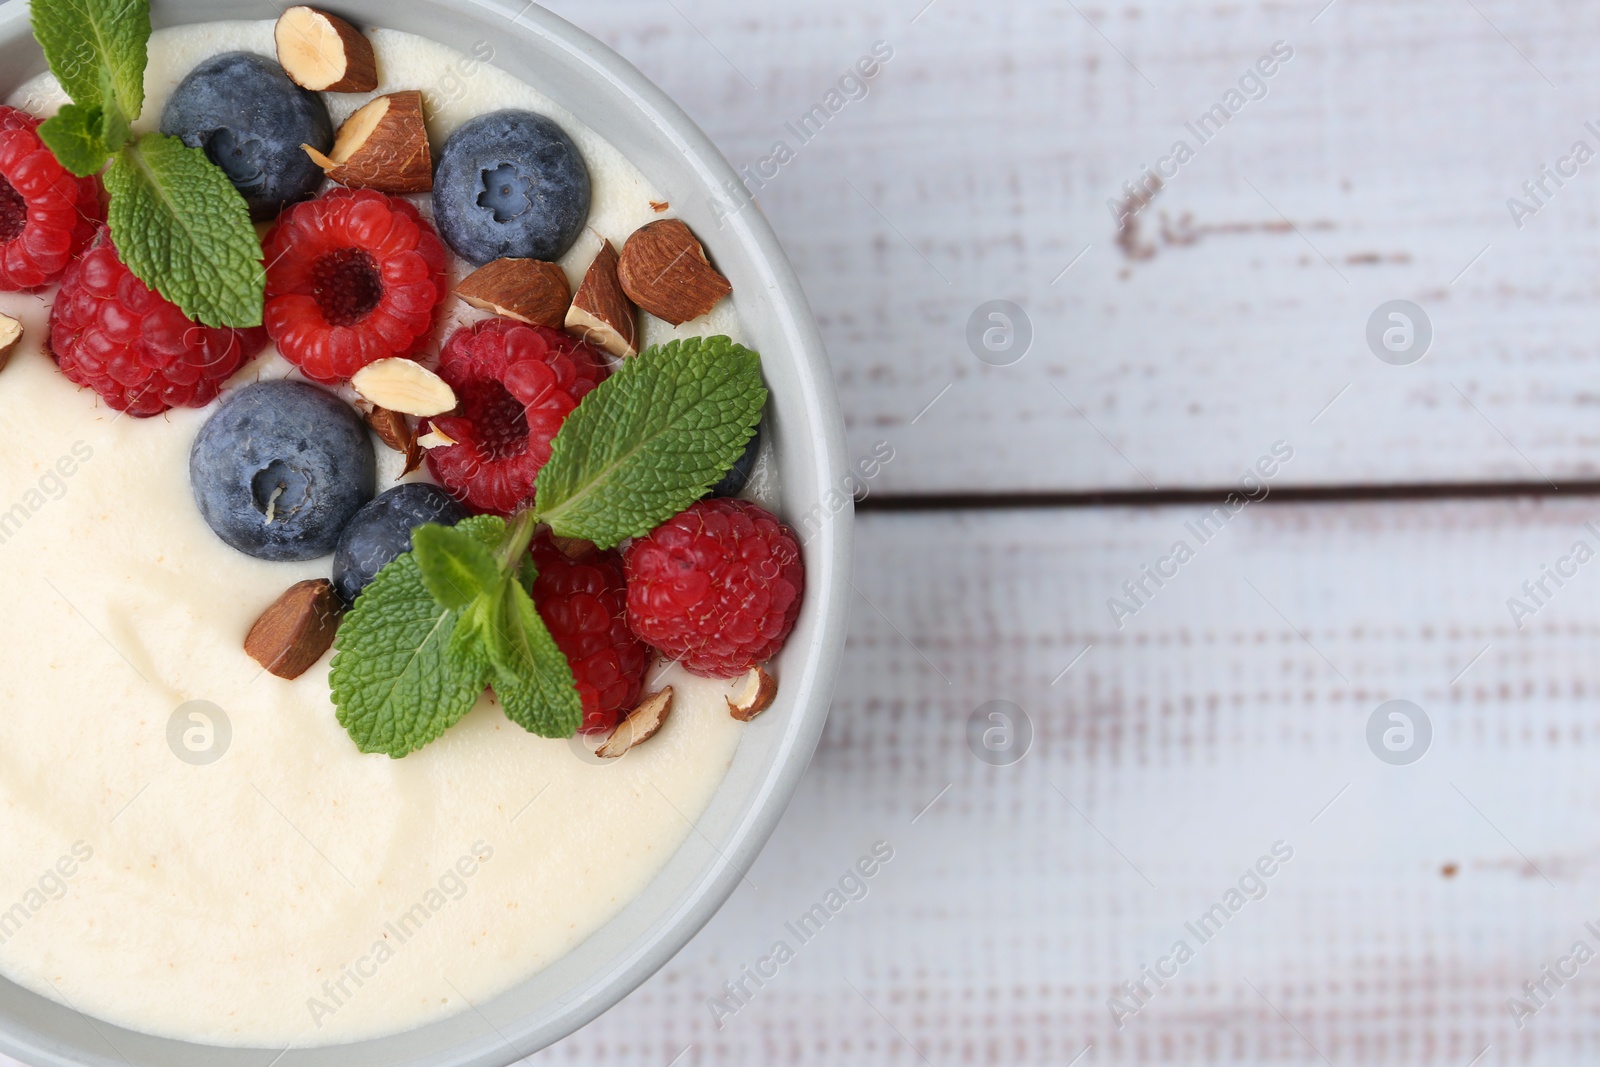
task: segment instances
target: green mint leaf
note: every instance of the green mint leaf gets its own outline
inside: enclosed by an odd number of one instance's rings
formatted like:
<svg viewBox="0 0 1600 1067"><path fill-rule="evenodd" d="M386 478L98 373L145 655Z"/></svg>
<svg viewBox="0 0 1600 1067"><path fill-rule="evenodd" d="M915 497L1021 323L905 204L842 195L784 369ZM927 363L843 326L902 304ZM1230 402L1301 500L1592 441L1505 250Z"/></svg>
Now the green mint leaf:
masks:
<svg viewBox="0 0 1600 1067"><path fill-rule="evenodd" d="M413 550L425 585L438 603L448 609L463 609L484 594L496 591L505 581L490 550L468 533L436 524L428 524L415 529L413 536Z"/></svg>
<svg viewBox="0 0 1600 1067"><path fill-rule="evenodd" d="M120 256L133 273L192 318L208 326L252 327L262 323L265 278L260 247L245 202L224 173L199 149L187 148L179 139L149 132L127 146L114 159L103 180L111 196L108 222Z"/></svg>
<svg viewBox="0 0 1600 1067"><path fill-rule="evenodd" d="M43 49L51 70L67 94L80 106L102 105L107 111L118 110L127 122L137 118L142 110L148 41L151 31L149 0L31 0L30 11L33 33Z"/></svg>
<svg viewBox="0 0 1600 1067"><path fill-rule="evenodd" d="M65 104L56 115L41 124L37 131L39 137L68 171L80 177L86 177L98 173L108 161L111 152L104 140L104 116L100 105Z"/></svg>
<svg viewBox="0 0 1600 1067"><path fill-rule="evenodd" d="M404 554L386 566L363 592L340 628L331 669L332 696L339 720L363 752L380 752L399 759L438 737L472 708L490 677L491 664L470 647L458 648L453 640L462 612L441 607L429 592L413 553ZM499 544L505 523L491 516L465 519L456 528L473 536L485 547Z"/></svg>
<svg viewBox="0 0 1600 1067"><path fill-rule="evenodd" d="M508 582L502 601L501 625L512 659L510 670L497 666L491 682L508 718L530 732L543 737L566 738L573 736L582 722L583 708L569 663L555 643L526 590L516 582Z"/></svg>
<svg viewBox="0 0 1600 1067"><path fill-rule="evenodd" d="M113 153L121 150L131 138L130 120L118 106L101 106L99 137L108 151ZM102 98L110 100L114 94L109 71L102 71Z"/></svg>
<svg viewBox="0 0 1600 1067"><path fill-rule="evenodd" d="M606 549L629 537L641 536L699 499L735 462L755 429L768 394L761 381L758 355L723 336L672 341L625 360L619 370L589 394L567 418L552 443L552 455L537 479L536 509L558 535L585 538Z"/></svg>
<svg viewBox="0 0 1600 1067"><path fill-rule="evenodd" d="M461 612L440 607L426 587L414 557L406 553L384 568L363 592L339 630L330 678L338 719L363 753L381 752L398 759L437 738L471 709L485 686L488 663L458 654L450 645Z"/></svg>
<svg viewBox="0 0 1600 1067"><path fill-rule="evenodd" d="M492 683L509 718L542 737L571 737L581 723L582 705L569 665L539 616L526 587L537 574L525 559L533 518L525 513L510 523L492 516L471 517L451 528L424 525L414 533L412 550L387 565L363 592L339 631L330 677L338 719L363 752L381 752L398 759L436 739L471 709L486 684ZM465 582L480 587L463 600ZM446 603L435 597L434 584L441 585Z"/></svg>
<svg viewBox="0 0 1600 1067"><path fill-rule="evenodd" d="M450 645L451 654L484 662L492 671L511 670L511 654L500 619L506 584L502 581L496 586L477 597L462 612Z"/></svg>
<svg viewBox="0 0 1600 1067"><path fill-rule="evenodd" d="M495 585L481 592L462 612L451 642L452 654L488 663L490 680L508 717L536 735L563 738L573 736L582 720L582 705L568 661L555 644L529 594L538 571L526 548L534 528L533 517L525 512L503 526L505 533L497 545L498 559L494 564Z"/></svg>

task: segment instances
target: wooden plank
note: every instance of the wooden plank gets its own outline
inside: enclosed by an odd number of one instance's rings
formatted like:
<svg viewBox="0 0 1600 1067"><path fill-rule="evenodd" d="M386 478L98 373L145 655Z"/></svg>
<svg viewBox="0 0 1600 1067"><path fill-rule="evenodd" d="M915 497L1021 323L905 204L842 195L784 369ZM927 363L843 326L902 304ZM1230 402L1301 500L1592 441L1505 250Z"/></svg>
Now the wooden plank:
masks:
<svg viewBox="0 0 1600 1067"><path fill-rule="evenodd" d="M1519 230L1505 202L1580 139L1600 151L1600 137L1588 130L1600 9L1574 5L1337 2L1313 21L1322 0L1160 7L1129 2L976 4L917 0L883 6L828 0L752 10L731 0L624 0L599 6L562 0L553 7L618 48L683 104L737 164L757 165L781 138L796 151L759 195L801 274L831 347L857 455L884 437L899 453L879 487L893 492L1217 485L1228 482L1276 439L1299 449L1288 478L1298 484L1563 479L1597 474L1591 328L1600 164L1587 165ZM1419 302L1435 328L1430 354L1414 367L1381 364L1363 339L1369 314L1393 297ZM997 297L1023 306L1036 336L1026 359L1002 368L979 362L963 337L972 310ZM1122 247L1106 201L1181 138L1197 150L1142 214L1137 237ZM804 146L784 125L809 110L878 39L896 50L864 99L847 104ZM1281 39L1295 56L1203 147L1186 128Z"/></svg>
<svg viewBox="0 0 1600 1067"><path fill-rule="evenodd" d="M1600 985L1571 981L1519 1029L1506 1004L1581 939L1598 950L1592 889L1600 854L1596 776L1600 561L1586 564L1518 631L1504 602L1581 539L1600 549L1593 503L1255 506L1237 516L1119 632L1103 604L1121 582L1182 537L1197 508L867 518L862 524L858 614L833 716L801 796L731 902L667 968L619 1006L533 1063L771 1063L775 1064L1068 1063L1092 1042L1097 1063L1402 1063L1479 1064L1559 1064L1592 1058ZM968 715L996 698L1021 705L1036 731L1030 752L1012 767L982 764L966 744ZM1416 701L1434 725L1430 749L1409 767L1381 763L1364 740L1370 712L1392 697ZM879 839L896 854L814 939L802 945L789 928ZM1187 929L1280 840L1294 853L1204 945ZM1117 1030L1106 1002L1184 938L1196 957ZM731 1017L707 1006L782 939L797 953Z"/></svg>

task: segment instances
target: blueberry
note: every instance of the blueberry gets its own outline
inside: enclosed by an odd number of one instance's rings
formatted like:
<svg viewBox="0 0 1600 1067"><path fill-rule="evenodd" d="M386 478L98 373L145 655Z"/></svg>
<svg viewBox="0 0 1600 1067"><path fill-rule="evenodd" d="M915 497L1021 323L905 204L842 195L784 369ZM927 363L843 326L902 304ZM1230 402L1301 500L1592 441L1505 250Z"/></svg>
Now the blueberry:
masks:
<svg viewBox="0 0 1600 1067"><path fill-rule="evenodd" d="M748 442L742 454L724 476L711 490L711 495L719 497L735 497L745 488L752 474L759 451L762 436L761 425L757 429Z"/></svg>
<svg viewBox="0 0 1600 1067"><path fill-rule="evenodd" d="M413 529L426 523L452 525L467 517L469 511L437 486L425 483L407 483L393 487L360 509L345 527L336 547L333 569L333 581L336 591L350 605L384 566L411 549Z"/></svg>
<svg viewBox="0 0 1600 1067"><path fill-rule="evenodd" d="M213 57L190 71L171 96L161 116L160 132L180 138L187 146L203 148L245 197L254 221L272 220L285 204L313 196L325 177L301 146L306 144L326 154L333 144L333 125L321 96L295 85L275 61L252 53L232 52Z"/></svg>
<svg viewBox="0 0 1600 1067"><path fill-rule="evenodd" d="M556 123L536 113L504 109L480 116L459 127L447 140L439 160L432 197L436 225L442 237L457 254L478 266L499 258L528 258L553 262L569 249L584 227L590 207L590 174L575 143Z"/></svg>
<svg viewBox="0 0 1600 1067"><path fill-rule="evenodd" d="M196 502L207 524L230 546L253 557L274 561L309 560L332 553L347 522L375 495L376 464L373 446L364 423L352 408L329 392L304 383L281 380L252 384L236 391L204 424L190 451L190 478Z"/></svg>

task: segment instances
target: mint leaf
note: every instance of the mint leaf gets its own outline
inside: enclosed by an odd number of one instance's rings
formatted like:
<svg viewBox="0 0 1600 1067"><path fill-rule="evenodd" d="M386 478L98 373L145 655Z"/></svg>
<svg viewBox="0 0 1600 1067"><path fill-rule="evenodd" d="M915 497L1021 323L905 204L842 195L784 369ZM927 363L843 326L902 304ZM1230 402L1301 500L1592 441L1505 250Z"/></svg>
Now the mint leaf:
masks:
<svg viewBox="0 0 1600 1067"><path fill-rule="evenodd" d="M470 517L453 527L420 526L413 536L413 549L384 567L360 596L337 637L331 679L338 719L363 752L382 752L398 759L434 740L469 711L486 685L492 683L508 717L530 731L546 737L570 737L582 723L582 705L569 664L545 627L524 584L537 576L526 550L535 525L532 514L521 513L510 522L489 516Z"/></svg>
<svg viewBox="0 0 1600 1067"><path fill-rule="evenodd" d="M469 711L485 688L491 669L489 661L470 647L456 648L453 640L462 612L440 606L427 588L413 553L404 554L386 566L361 594L339 630L329 677L338 719L363 752L379 752L398 759L434 740ZM484 548L499 544L505 522L495 517L471 517L453 528L474 538Z"/></svg>
<svg viewBox="0 0 1600 1067"><path fill-rule="evenodd" d="M525 588L515 582L509 582L502 600L501 629L512 656L511 670L497 669L492 682L507 717L535 735L554 738L571 737L582 723L583 707L568 660L556 645Z"/></svg>
<svg viewBox="0 0 1600 1067"><path fill-rule="evenodd" d="M406 553L384 568L362 593L339 630L330 678L337 718L364 753L383 753L398 759L435 739L472 709L484 687L489 666L485 661L448 653L460 611L440 607L425 585L414 556Z"/></svg>
<svg viewBox="0 0 1600 1067"><path fill-rule="evenodd" d="M462 520L450 528L453 532L466 534L481 547L492 552L500 547L507 533L507 521L497 516L487 515L475 515Z"/></svg>
<svg viewBox="0 0 1600 1067"><path fill-rule="evenodd" d="M41 124L37 131L39 137L67 170L79 177L87 177L99 172L109 160L110 152L104 140L105 117L100 105L65 104L56 115Z"/></svg>
<svg viewBox="0 0 1600 1067"><path fill-rule="evenodd" d="M506 583L502 582L473 600L462 612L451 640L450 651L452 655L484 662L488 671L511 669L511 657L500 618Z"/></svg>
<svg viewBox="0 0 1600 1067"><path fill-rule="evenodd" d="M498 559L480 559L474 569L491 562L495 578L494 586L481 592L462 613L450 646L454 655L475 657L489 664L489 679L508 717L533 733L549 737L570 737L582 721L582 703L569 665L538 614L529 592L538 573L527 547L535 526L532 515L524 512L508 523L499 523L505 534L498 544Z"/></svg>
<svg viewBox="0 0 1600 1067"><path fill-rule="evenodd" d="M567 418L552 443L552 455L537 479L536 509L558 535L585 538L606 549L629 537L641 536L699 499L735 462L755 429L768 394L761 381L758 355L722 336L676 340L624 361L620 369L589 394Z"/></svg>
<svg viewBox="0 0 1600 1067"><path fill-rule="evenodd" d="M100 109L101 115L99 136L108 152L116 152L121 150L131 138L130 119L120 107L102 105ZM114 93L111 82L111 73L103 69L101 76L102 97L107 100L111 99Z"/></svg>
<svg viewBox="0 0 1600 1067"><path fill-rule="evenodd" d="M118 252L132 272L192 318L209 326L252 327L262 323L265 279L260 248L245 202L224 173L199 149L187 148L179 139L149 132L127 146L113 161L103 180L111 196L109 223Z"/></svg>
<svg viewBox="0 0 1600 1067"><path fill-rule="evenodd" d="M30 12L33 31L59 84L79 106L101 105L109 112L115 107L128 122L138 117L142 109L148 40L151 32L149 0L31 0Z"/></svg>
<svg viewBox="0 0 1600 1067"><path fill-rule="evenodd" d="M451 609L464 609L481 595L497 590L504 581L498 565L489 549L469 534L449 527L429 523L416 529L413 535L413 550L425 585L439 605Z"/></svg>

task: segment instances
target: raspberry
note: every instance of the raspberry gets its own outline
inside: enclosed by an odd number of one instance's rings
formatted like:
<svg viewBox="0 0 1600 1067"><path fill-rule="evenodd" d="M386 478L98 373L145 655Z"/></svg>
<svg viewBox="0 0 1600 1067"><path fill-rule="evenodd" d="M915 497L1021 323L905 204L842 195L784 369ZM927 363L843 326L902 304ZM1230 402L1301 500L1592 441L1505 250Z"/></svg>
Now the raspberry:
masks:
<svg viewBox="0 0 1600 1067"><path fill-rule="evenodd" d="M733 677L770 658L779 650L792 629L800 608L804 585L804 568L794 533L757 504L737 499L704 499L629 546L625 555L629 625L642 639L696 674L713 677Z"/></svg>
<svg viewBox="0 0 1600 1067"><path fill-rule="evenodd" d="M413 354L431 335L436 309L447 293L445 249L431 226L408 201L369 190L334 189L320 198L290 207L267 237L262 248L267 266L265 325L282 354L312 379L327 384L336 384L377 359Z"/></svg>
<svg viewBox="0 0 1600 1067"><path fill-rule="evenodd" d="M432 426L458 443L428 450L429 470L458 500L479 511L507 515L532 494L536 476L551 455L550 443L569 412L609 374L603 355L590 346L552 328L524 325L497 318L455 331L443 348L438 373L453 389L459 403L454 415L433 417Z"/></svg>
<svg viewBox="0 0 1600 1067"><path fill-rule="evenodd" d="M539 573L532 593L540 615L573 670L584 711L581 733L609 731L636 705L649 657L648 647L628 628L626 583L621 555L614 551L594 552L579 561L567 558L543 534L534 541L532 553Z"/></svg>
<svg viewBox="0 0 1600 1067"><path fill-rule="evenodd" d="M144 284L121 261L107 231L67 270L50 315L50 349L67 379L93 389L114 409L147 418L177 406L201 407L215 399L223 383L267 345L266 331L260 327L239 330L201 326Z"/></svg>
<svg viewBox="0 0 1600 1067"><path fill-rule="evenodd" d="M57 280L70 263L92 240L105 215L104 197L99 177L77 178L63 168L34 132L42 121L17 109L0 106L0 290L12 291L36 288Z"/></svg>

